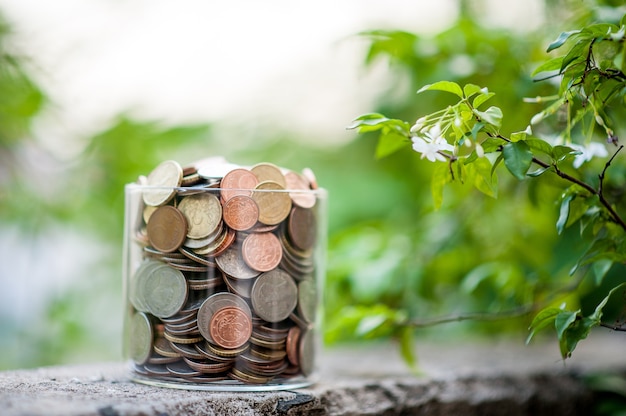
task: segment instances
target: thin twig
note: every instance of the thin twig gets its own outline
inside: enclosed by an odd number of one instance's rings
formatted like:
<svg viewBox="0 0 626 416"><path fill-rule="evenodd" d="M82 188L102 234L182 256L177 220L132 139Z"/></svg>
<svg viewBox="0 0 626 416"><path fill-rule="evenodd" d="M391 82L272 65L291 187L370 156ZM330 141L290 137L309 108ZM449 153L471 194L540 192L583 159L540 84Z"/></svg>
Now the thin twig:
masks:
<svg viewBox="0 0 626 416"><path fill-rule="evenodd" d="M474 313L451 315L444 316L426 319L415 319L408 322L408 325L414 328L423 328L448 323L465 321L469 320L478 321L495 321L519 317L526 315L537 309L536 305L529 305L512 309L507 311L496 313Z"/></svg>
<svg viewBox="0 0 626 416"><path fill-rule="evenodd" d="M626 326L620 326L603 323L600 323L600 326L603 327L608 328L612 330L622 332L626 332Z"/></svg>

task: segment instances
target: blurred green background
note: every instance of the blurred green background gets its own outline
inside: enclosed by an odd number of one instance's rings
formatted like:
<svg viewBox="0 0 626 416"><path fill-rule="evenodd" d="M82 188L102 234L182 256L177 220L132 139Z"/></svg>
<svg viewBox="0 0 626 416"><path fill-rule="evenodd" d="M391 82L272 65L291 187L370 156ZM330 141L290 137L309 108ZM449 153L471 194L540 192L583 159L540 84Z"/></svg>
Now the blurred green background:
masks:
<svg viewBox="0 0 626 416"><path fill-rule="evenodd" d="M131 100L119 109L87 88L76 105L113 107L113 111L88 126L64 116L77 110L63 92L63 76L54 77L58 64L35 42L26 42L32 34L19 24L28 9L0 3L0 301L0 369L23 368L54 364L121 359L123 187L168 158L184 164L205 157L222 154L234 163L249 164L266 161L297 170L309 166L317 175L318 183L329 190L329 230L325 341L329 343L395 336L393 325L367 326L366 322L430 318L449 314L506 312L535 301L575 280L568 272L585 246L576 229L559 239L554 226L559 211L553 202L564 186L557 179L519 182L502 174L498 200L490 199L457 182L447 188L442 209L434 211L429 183L432 167L408 148L382 160L375 159L376 137L358 137L344 128L361 113L375 111L409 121L446 104L444 95L414 95L419 87L442 79L487 86L497 94L492 103L504 109L506 133L523 130L540 107L522 102L523 97L553 94L555 84L533 82L529 74L546 57L545 48L560 32L599 18L618 21L625 11L620 2L549 0L528 2L520 15L510 15L500 1L456 1L409 7L406 2L391 2L385 6L356 2L335 11L329 1L320 3L317 12L336 29L331 35L311 28L308 37L329 39L330 73L342 74L330 90L319 87L320 95L310 98L325 79L315 71L326 65L308 66L292 80L279 77L280 70L264 64L267 74L275 70L278 79L266 85L256 107L246 102L245 85L253 84L264 55L274 60L270 49L229 50L234 55L248 56L241 102L231 102L228 116L200 112L186 119L143 114ZM515 336L523 343L531 315L497 322L463 322L419 330L420 339ZM616 267L599 290L584 280L580 292L555 299L588 308L623 276L623 268ZM294 7L279 1L269 3L277 23L304 18ZM109 79L121 78L143 59L139 48ZM169 87L150 84L152 99L168 102ZM294 24L274 28L276 43L289 37ZM221 43L228 52L229 33L221 37L201 39L201 44ZM181 80L194 64L193 57L177 63ZM293 45L296 60L315 54L304 45ZM623 162L611 170L616 183L626 177ZM438 24L425 28L421 25L436 8ZM202 104L204 90L198 85L198 91L182 90ZM214 65L227 65L231 56L213 54ZM96 57L99 51L77 48L73 53ZM247 39L256 36L242 24L236 27ZM366 19L384 9L387 20ZM263 103L273 103L277 112L268 116ZM348 22L331 17L341 13L355 17ZM207 95L207 107L220 107ZM104 36L115 36L115 27L110 27ZM172 98L173 113L182 112ZM109 88L127 88L122 82ZM150 7L128 0L135 7ZM238 16L228 16L235 25Z"/></svg>

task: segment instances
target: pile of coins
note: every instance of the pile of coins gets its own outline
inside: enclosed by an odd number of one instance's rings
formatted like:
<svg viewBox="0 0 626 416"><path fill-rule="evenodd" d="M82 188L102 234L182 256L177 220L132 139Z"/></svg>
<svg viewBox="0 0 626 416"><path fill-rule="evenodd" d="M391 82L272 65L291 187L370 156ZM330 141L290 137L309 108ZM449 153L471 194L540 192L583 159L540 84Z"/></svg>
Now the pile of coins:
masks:
<svg viewBox="0 0 626 416"><path fill-rule="evenodd" d="M247 383L262 384L311 375L314 366L316 309L318 302L316 271L318 216L317 184L311 171L306 170L301 174L264 162L248 168L231 165L215 167L199 164L185 168L171 160L160 164L146 177L140 177L141 204L133 223L133 249L141 253L135 263L131 254L127 292L129 308L126 338L127 353L134 363L133 371L140 376L166 381L194 383Z"/></svg>

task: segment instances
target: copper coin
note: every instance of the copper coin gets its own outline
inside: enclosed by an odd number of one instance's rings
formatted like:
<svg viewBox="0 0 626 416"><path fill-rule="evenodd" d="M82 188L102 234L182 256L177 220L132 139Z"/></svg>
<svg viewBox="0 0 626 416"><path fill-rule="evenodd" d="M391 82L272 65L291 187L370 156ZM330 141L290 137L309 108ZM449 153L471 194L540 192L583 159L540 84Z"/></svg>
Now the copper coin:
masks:
<svg viewBox="0 0 626 416"><path fill-rule="evenodd" d="M288 230L291 242L298 248L305 251L313 248L317 237L317 222L313 210L301 208L296 206L292 209L288 223Z"/></svg>
<svg viewBox="0 0 626 416"><path fill-rule="evenodd" d="M222 220L222 207L218 198L214 195L207 193L201 193L184 197L178 205L178 209L182 212L186 219L188 224L187 237L194 239L200 239L205 238L214 233L218 228Z"/></svg>
<svg viewBox="0 0 626 416"><path fill-rule="evenodd" d="M198 311L197 317L199 330L203 337L208 341L212 343L217 343L212 339L211 328L211 323L215 314L224 307L233 307L242 311L251 318L252 314L246 301L240 297L234 294L226 292L218 292L205 299Z"/></svg>
<svg viewBox="0 0 626 416"><path fill-rule="evenodd" d="M318 186L316 177L312 169L308 168L304 168L302 171L303 176L307 179L310 185L311 189L315 190L318 189Z"/></svg>
<svg viewBox="0 0 626 416"><path fill-rule="evenodd" d="M279 184L284 188L286 187L286 180L284 175L279 167L271 163L263 162L264 163L259 163L252 167L250 170L257 178L259 182L267 181L271 181L275 182Z"/></svg>
<svg viewBox="0 0 626 416"><path fill-rule="evenodd" d="M252 191L259 182L256 176L249 170L241 168L230 170L222 179L220 185L222 189L221 196L224 201L227 201L231 198L237 195L251 196Z"/></svg>
<svg viewBox="0 0 626 416"><path fill-rule="evenodd" d="M227 228L224 237L221 242L215 249L208 253L209 256L216 258L221 255L232 245L236 238L236 234L234 230Z"/></svg>
<svg viewBox="0 0 626 416"><path fill-rule="evenodd" d="M284 220L290 213L292 205L291 198L285 188L276 182L270 181L265 181L260 183L256 186L252 196L259 208L259 221L266 225L273 225L278 224Z"/></svg>
<svg viewBox="0 0 626 416"><path fill-rule="evenodd" d="M296 366L299 366L299 342L302 330L297 326L293 326L289 331L287 336L286 347L287 357L290 363Z"/></svg>
<svg viewBox="0 0 626 416"><path fill-rule="evenodd" d="M180 186L183 175L183 168L175 161L171 160L167 160L158 165L148 176L145 185L152 188L143 190L143 200L147 205L156 206L162 205L169 201L176 193L176 187Z"/></svg>
<svg viewBox="0 0 626 416"><path fill-rule="evenodd" d="M290 192L290 196L294 204L303 208L312 208L316 202L316 197L314 192L312 192L308 180L298 173L289 170L285 175L286 183L286 187Z"/></svg>
<svg viewBox="0 0 626 416"><path fill-rule="evenodd" d="M242 245L242 255L244 260L248 266L255 270L262 272L270 271L278 266L282 258L282 247L279 239L273 233L254 233L247 236Z"/></svg>
<svg viewBox="0 0 626 416"><path fill-rule="evenodd" d="M213 316L210 322L209 329L211 337L216 344L224 348L231 349L240 347L248 341L252 332L252 324L251 317L247 315L244 311L236 307L224 307L216 312Z"/></svg>
<svg viewBox="0 0 626 416"><path fill-rule="evenodd" d="M256 280L252 289L251 299L254 310L259 317L269 322L278 322L288 318L298 302L297 286L289 274L280 269L274 269L259 276Z"/></svg>
<svg viewBox="0 0 626 416"><path fill-rule="evenodd" d="M151 215L149 223L147 225L147 232L150 243L153 247L162 252L168 253L176 251L184 242L187 234L187 222L183 214L176 208L172 206L166 205L159 208Z"/></svg>
<svg viewBox="0 0 626 416"><path fill-rule="evenodd" d="M259 216L259 208L256 202L250 197L243 195L237 195L227 200L223 208L223 214L224 220L228 226L237 231L242 231L250 229L257 223Z"/></svg>

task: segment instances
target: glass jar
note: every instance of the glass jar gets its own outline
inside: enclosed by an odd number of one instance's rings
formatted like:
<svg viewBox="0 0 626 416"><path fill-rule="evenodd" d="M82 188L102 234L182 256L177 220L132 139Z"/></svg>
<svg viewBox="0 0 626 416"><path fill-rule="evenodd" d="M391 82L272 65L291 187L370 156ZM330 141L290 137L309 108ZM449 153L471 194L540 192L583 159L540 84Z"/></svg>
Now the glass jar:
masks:
<svg viewBox="0 0 626 416"><path fill-rule="evenodd" d="M195 172L184 174L175 169L180 177L175 186L157 185L166 181L149 177L125 187L124 278L124 357L128 360L132 380L147 384L175 388L222 391L261 391L307 387L315 381L321 341L320 321L326 250L326 191L305 180L306 186L290 187L273 180L244 181L251 170L240 168L236 180L230 176L202 178ZM282 170L287 179L294 172Z"/></svg>

